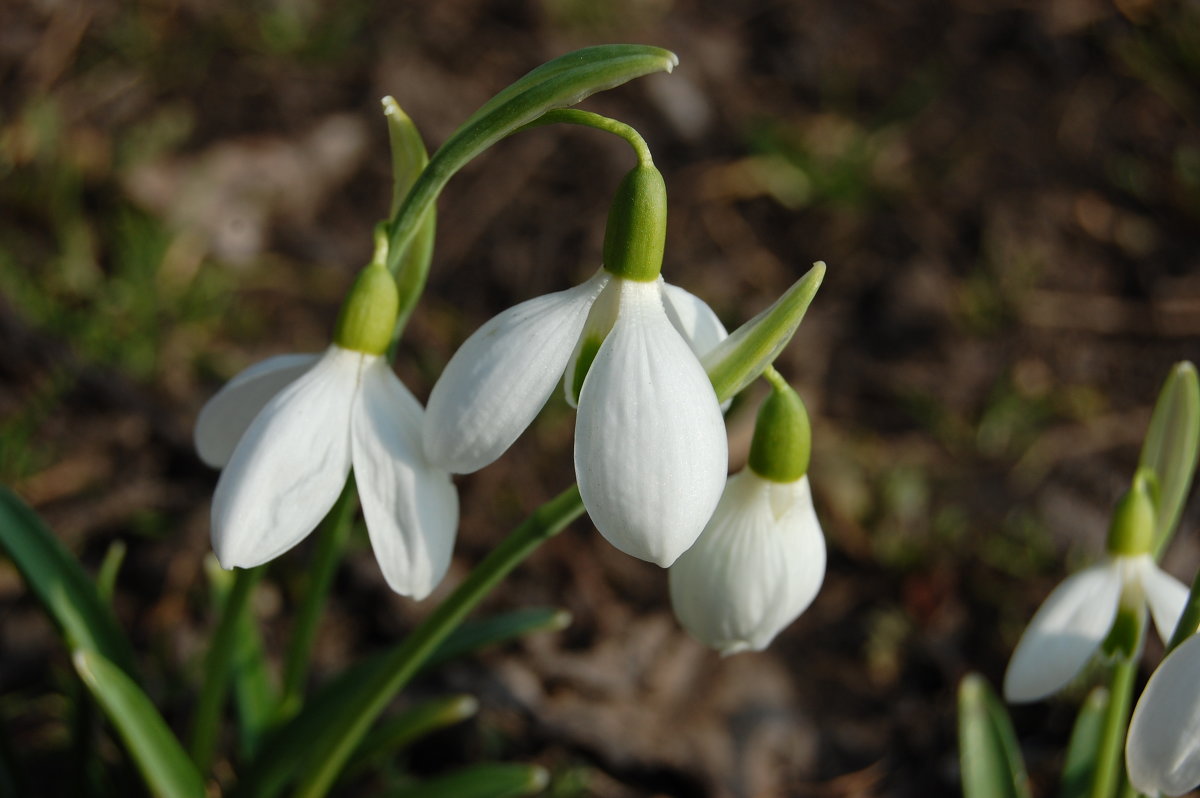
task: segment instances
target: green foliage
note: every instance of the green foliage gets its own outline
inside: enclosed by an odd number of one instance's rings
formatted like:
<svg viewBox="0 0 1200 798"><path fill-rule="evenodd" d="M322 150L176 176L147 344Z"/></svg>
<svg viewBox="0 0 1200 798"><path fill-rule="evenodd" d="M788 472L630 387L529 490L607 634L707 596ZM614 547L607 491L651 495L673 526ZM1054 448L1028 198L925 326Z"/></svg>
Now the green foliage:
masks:
<svg viewBox="0 0 1200 798"><path fill-rule="evenodd" d="M539 793L547 786L549 779L545 770L537 766L514 764L480 764L388 793L388 798L511 798Z"/></svg>
<svg viewBox="0 0 1200 798"><path fill-rule="evenodd" d="M132 649L117 623L108 604L74 557L68 552L32 510L6 487L0 485L0 545L12 560L30 588L62 631L71 649L98 652L129 674L135 674Z"/></svg>
<svg viewBox="0 0 1200 798"><path fill-rule="evenodd" d="M1087 795L1096 766L1096 762L1103 730L1104 718L1108 711L1109 694L1106 688L1098 687L1091 691L1077 715L1068 746L1062 776L1060 798L1083 798Z"/></svg>
<svg viewBox="0 0 1200 798"><path fill-rule="evenodd" d="M204 780L193 766L177 740L147 696L125 672L95 651L77 650L74 655L74 664L77 672L117 730L151 790L154 794L163 798L204 798L206 791Z"/></svg>
<svg viewBox="0 0 1200 798"><path fill-rule="evenodd" d="M1159 395L1139 460L1139 467L1150 469L1157 478L1159 490L1156 510L1155 552L1160 553L1169 541L1182 512L1197 464L1197 453L1200 448L1200 386L1195 367L1189 362L1181 362L1173 369Z"/></svg>
<svg viewBox="0 0 1200 798"><path fill-rule="evenodd" d="M1006 711L984 679L976 674L968 674L960 684L958 698L959 726L959 751L964 798L1029 798L1030 792L1024 765L1012 726Z"/></svg>

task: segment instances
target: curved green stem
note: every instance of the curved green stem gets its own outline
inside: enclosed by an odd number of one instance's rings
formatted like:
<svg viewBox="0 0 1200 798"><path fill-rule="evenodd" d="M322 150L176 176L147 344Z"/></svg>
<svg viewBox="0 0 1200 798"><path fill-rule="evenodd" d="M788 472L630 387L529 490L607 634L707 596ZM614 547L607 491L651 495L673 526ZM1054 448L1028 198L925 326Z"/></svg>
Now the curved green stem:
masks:
<svg viewBox="0 0 1200 798"><path fill-rule="evenodd" d="M1122 646L1113 669L1109 689L1109 703L1104 717L1091 790L1089 794L1090 798L1116 798L1119 789L1123 789L1125 782L1123 771L1123 751L1132 705L1133 690L1137 672L1137 662L1145 629L1144 611L1134 611L1126 620L1132 622L1132 628L1126 627L1131 633L1131 646ZM1119 613L1131 612L1123 607ZM1117 626L1121 626L1121 620L1118 616Z"/></svg>
<svg viewBox="0 0 1200 798"><path fill-rule="evenodd" d="M614 119L591 112L575 109L558 109L549 111L516 131L518 132L557 123L580 125L604 131L622 138L632 146L640 166L653 166L653 160L649 148L644 139L632 126Z"/></svg>
<svg viewBox="0 0 1200 798"><path fill-rule="evenodd" d="M1189 592L1186 604L1166 648L1164 655L1168 654L1195 632L1200 625L1200 571L1198 571Z"/></svg>
<svg viewBox="0 0 1200 798"><path fill-rule="evenodd" d="M335 505L319 527L316 537L316 546L301 605L298 611L285 662L283 685L278 711L279 719L292 716L302 703L305 682L308 674L310 654L318 625L350 528L356 505L356 493L353 477L347 482Z"/></svg>
<svg viewBox="0 0 1200 798"><path fill-rule="evenodd" d="M205 659L204 677L193 720L190 751L199 772L207 772L211 764L219 729L221 712L227 695L238 626L254 588L265 570L261 566L253 569L236 569L232 586L225 601Z"/></svg>
<svg viewBox="0 0 1200 798"><path fill-rule="evenodd" d="M499 581L543 543L581 515L584 509L577 485L568 489L537 509L476 567L450 596L437 607L373 673L372 682L360 693L364 698L339 707L339 719L323 718L315 733L336 736L319 741L319 749L325 753L307 764L299 780L296 798L319 798L326 794L373 722L425 661Z"/></svg>

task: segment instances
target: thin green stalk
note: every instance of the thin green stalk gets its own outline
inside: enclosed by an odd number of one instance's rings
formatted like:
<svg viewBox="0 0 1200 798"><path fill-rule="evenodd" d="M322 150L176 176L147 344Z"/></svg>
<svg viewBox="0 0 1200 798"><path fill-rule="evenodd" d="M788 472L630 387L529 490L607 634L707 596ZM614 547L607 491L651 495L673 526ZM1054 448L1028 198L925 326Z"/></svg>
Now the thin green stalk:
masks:
<svg viewBox="0 0 1200 798"><path fill-rule="evenodd" d="M1109 686L1109 702L1104 718L1095 767L1095 772L1089 798L1116 798L1118 789L1123 789L1126 782L1123 769L1124 760L1123 753L1132 706L1133 690L1137 672L1138 654L1141 650L1145 627L1144 609L1130 610L1122 606L1109 641L1115 641L1118 648Z"/></svg>
<svg viewBox="0 0 1200 798"><path fill-rule="evenodd" d="M365 705L344 708L354 713L348 727L337 726L338 736L326 750L326 755L309 764L300 778L296 798L319 798L325 795L374 721L425 661L498 582L550 537L554 536L582 514L584 509L577 486L574 485L539 508L482 561L447 599L439 605L423 623L413 631L388 659L388 664L376 670L376 683L366 692L371 697Z"/></svg>
<svg viewBox="0 0 1200 798"><path fill-rule="evenodd" d="M552 124L574 124L593 128L613 134L625 140L633 149L641 166L653 166L653 160L648 146L643 137L631 126L614 119L591 112L575 109L558 109L549 111L516 131L518 132Z"/></svg>
<svg viewBox="0 0 1200 798"><path fill-rule="evenodd" d="M1187 601L1167 646L1164 656L1172 651L1194 633L1200 625L1200 571L1198 571L1190 590Z"/></svg>
<svg viewBox="0 0 1200 798"><path fill-rule="evenodd" d="M279 718L283 719L293 716L301 705L310 662L310 656L320 618L344 547L350 531L356 505L356 491L352 477L347 483L333 508L320 525L316 537L316 545L303 598L297 616L285 662L283 684L279 708Z"/></svg>
<svg viewBox="0 0 1200 798"><path fill-rule="evenodd" d="M232 585L213 634L205 660L204 677L193 720L190 749L191 758L201 773L207 772L210 768L220 724L221 712L227 695L236 640L236 633L240 618L264 570L262 566L251 569L236 569Z"/></svg>

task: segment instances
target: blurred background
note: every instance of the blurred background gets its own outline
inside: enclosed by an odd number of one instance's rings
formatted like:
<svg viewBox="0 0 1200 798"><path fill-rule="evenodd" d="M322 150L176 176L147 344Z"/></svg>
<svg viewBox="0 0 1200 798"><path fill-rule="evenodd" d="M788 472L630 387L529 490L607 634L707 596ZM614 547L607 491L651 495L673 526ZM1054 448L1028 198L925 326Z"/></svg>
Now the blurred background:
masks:
<svg viewBox="0 0 1200 798"><path fill-rule="evenodd" d="M390 164L379 98L392 93L435 147L486 98L541 62L584 45L625 41L660 45L679 53L680 68L594 97L581 106L630 122L648 139L672 197L665 277L706 298L730 328L757 313L819 258L830 266L824 286L779 367L806 399L815 427L812 477L831 556L825 587L810 610L765 652L722 659L690 640L669 615L665 572L612 550L583 519L539 551L486 603L489 610L553 604L573 613L573 626L442 668L416 682L405 699L466 690L483 702L478 719L435 737L402 766L427 774L485 758L540 762L555 775L550 795L611 797L930 796L957 792L954 691L969 669L996 683L1029 615L1066 571L1101 555L1109 510L1131 476L1152 403L1173 361L1200 356L1200 8L1194 0L819 0L731 3L697 0L443 0L435 3L301 0L8 0L0 5L0 478L34 506L90 569L118 539L129 545L115 600L167 717L183 728L211 619L203 570L213 473L193 455L190 430L200 405L239 369L271 354L324 348L343 292L370 254L371 226L388 213ZM442 197L432 278L397 357L397 371L422 401L453 350L487 318L515 302L577 283L597 268L610 193L633 161L625 145L593 131L548 127L505 140L455 178ZM499 464L459 480L464 516L452 574L432 600L417 604L388 592L360 529L318 639L314 680L399 639L524 515L569 484L573 414L558 397ZM60 793L70 670L64 649L10 562L0 561L0 726L48 795ZM1079 691L1014 713L1037 792L1052 793ZM253 607L273 655L281 653L309 547L277 560ZM1187 582L1200 561L1194 500L1165 566ZM731 467L743 466L759 391L731 412Z"/></svg>

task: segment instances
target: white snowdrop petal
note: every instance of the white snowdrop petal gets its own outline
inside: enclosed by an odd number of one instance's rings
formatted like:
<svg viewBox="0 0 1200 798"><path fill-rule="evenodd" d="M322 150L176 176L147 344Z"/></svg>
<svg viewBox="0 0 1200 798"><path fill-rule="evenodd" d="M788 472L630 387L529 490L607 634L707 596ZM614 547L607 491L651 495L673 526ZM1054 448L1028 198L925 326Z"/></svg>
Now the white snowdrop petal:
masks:
<svg viewBox="0 0 1200 798"><path fill-rule="evenodd" d="M545 404L567 364L587 316L590 305L609 278L602 269L593 278L575 288L529 300L494 317L473 334L453 356L431 392L424 427L424 449L429 461L452 472L469 474L497 460L531 422Z"/></svg>
<svg viewBox="0 0 1200 798"><path fill-rule="evenodd" d="M316 354L289 354L269 358L243 370L218 391L202 408L197 418L194 433L194 443L202 461L216 469L226 465L238 443L254 419L271 398L306 371L321 358Z"/></svg>
<svg viewBox="0 0 1200 798"><path fill-rule="evenodd" d="M620 313L616 323L602 345L583 384L576 427L575 464L582 500L599 532L620 550L639 558L667 567L696 540L720 498L727 470L727 444L722 416L709 380L687 344L670 323L663 308L659 284L621 281Z"/></svg>
<svg viewBox="0 0 1200 798"><path fill-rule="evenodd" d="M221 474L212 504L212 540L214 550L223 567L252 567L268 561L291 548L313 530L336 501L350 470L349 419L361 362L367 356L333 346L309 371L277 394L254 419Z"/></svg>
<svg viewBox="0 0 1200 798"><path fill-rule="evenodd" d="M1010 703L1035 702L1063 688L1078 674L1098 648L1111 628L1116 615L1122 588L1121 572L1118 562L1111 561L1077 572L1055 588L1035 614L1020 640L1009 663L1004 682L1004 696Z"/></svg>
<svg viewBox="0 0 1200 798"><path fill-rule="evenodd" d="M682 288L668 283L664 283L664 304L669 319L700 358L728 336L728 332L715 313L706 302Z"/></svg>
<svg viewBox="0 0 1200 798"><path fill-rule="evenodd" d="M382 360L365 369L351 424L352 460L356 483L372 547L389 587L398 593L419 600L425 598L443 578L449 566L458 523L458 494L448 474L427 463L422 450L420 405Z"/></svg>
<svg viewBox="0 0 1200 798"><path fill-rule="evenodd" d="M1165 643L1169 640L1182 613L1189 593L1188 587L1174 577L1159 568L1150 556L1146 554L1141 570L1141 582L1154 623L1160 637Z"/></svg>
<svg viewBox="0 0 1200 798"><path fill-rule="evenodd" d="M776 635L808 607L823 581L825 566L825 543L813 510L806 480L785 485L770 483L747 470L730 478L717 508L698 541L678 558L668 574L673 608L682 625L697 639L725 654L764 649Z"/></svg>
<svg viewBox="0 0 1200 798"><path fill-rule="evenodd" d="M1161 793L1171 796L1183 795L1200 785L1200 688L1200 636L1193 635L1167 656L1152 675L1133 713L1126 744L1126 763L1129 779L1139 792L1151 795Z"/></svg>

